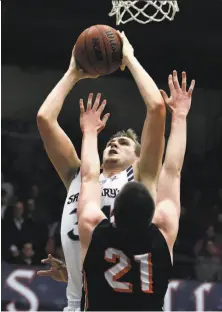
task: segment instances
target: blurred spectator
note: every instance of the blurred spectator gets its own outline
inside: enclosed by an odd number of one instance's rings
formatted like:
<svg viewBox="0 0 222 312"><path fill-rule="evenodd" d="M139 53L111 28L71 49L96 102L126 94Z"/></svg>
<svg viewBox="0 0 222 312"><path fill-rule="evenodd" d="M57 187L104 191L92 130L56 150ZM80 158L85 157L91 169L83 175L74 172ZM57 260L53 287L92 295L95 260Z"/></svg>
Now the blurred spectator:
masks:
<svg viewBox="0 0 222 312"><path fill-rule="evenodd" d="M21 250L20 255L17 259L17 264L34 265L40 264L36 258L35 257L35 253L33 249L33 244L30 242L25 242L22 247Z"/></svg>
<svg viewBox="0 0 222 312"><path fill-rule="evenodd" d="M207 230L206 229L205 237L197 242L194 249L194 253L196 256L196 266L195 268L196 272L196 276L199 280L204 281L217 281L221 280L221 268L220 249L217 243L216 242L216 234L213 225L209 226Z"/></svg>
<svg viewBox="0 0 222 312"><path fill-rule="evenodd" d="M47 208L48 202L48 200L46 196L43 196L43 194L41 194L41 191L38 185L34 184L30 187L29 195L27 203L28 214L32 214L32 218L39 222L48 223L50 222L50 219L49 208Z"/></svg>
<svg viewBox="0 0 222 312"><path fill-rule="evenodd" d="M219 239L219 242L222 243L222 240L218 237L221 236L222 236L222 212L218 214L217 217L215 224L215 227L217 235L217 239Z"/></svg>
<svg viewBox="0 0 222 312"><path fill-rule="evenodd" d="M60 229L61 224L58 222L53 222L55 223L51 224L49 231L49 237L47 245L47 254L52 254L59 259L63 261L64 260L64 256L63 251L61 244Z"/></svg>
<svg viewBox="0 0 222 312"><path fill-rule="evenodd" d="M217 219L215 223L216 234L215 241L219 249L221 262L222 265L222 213L219 213L217 217ZM221 269L222 271L222 268ZM222 281L222 278L221 279Z"/></svg>
<svg viewBox="0 0 222 312"><path fill-rule="evenodd" d="M14 194L14 189L13 185L9 182L5 182L4 180L4 176L2 172L1 174L1 188L5 190L6 192L6 204L9 204Z"/></svg>
<svg viewBox="0 0 222 312"><path fill-rule="evenodd" d="M35 184L31 186L30 193L30 197L37 200L39 196L39 187Z"/></svg>
<svg viewBox="0 0 222 312"><path fill-rule="evenodd" d="M7 201L8 203L7 198L7 191L5 189L1 189L1 219L3 220L7 220L5 219L9 218L10 212L10 208L8 206Z"/></svg>
<svg viewBox="0 0 222 312"><path fill-rule="evenodd" d="M2 242L3 252L3 258L6 258L6 260L14 262L14 257L17 256L19 248L26 239L31 236L32 230L28 221L24 219L24 206L22 202L21 201L17 201L14 206L12 212L12 218L3 221L2 226L2 234L3 238Z"/></svg>
<svg viewBox="0 0 222 312"><path fill-rule="evenodd" d="M29 218L33 219L33 215L35 211L35 203L34 199L28 199L27 202L27 214L28 218Z"/></svg>
<svg viewBox="0 0 222 312"><path fill-rule="evenodd" d="M45 251L46 245L48 238L48 228L47 224L44 220L44 218L40 219L38 212L38 208L36 207L35 200L33 199L28 199L27 202L27 219L29 223L29 225L32 229L32 241L34 244L36 252L36 259L39 259L39 263L42 257L43 259L46 255Z"/></svg>
<svg viewBox="0 0 222 312"><path fill-rule="evenodd" d="M58 222L53 222L49 227L49 236L46 249L48 255L49 254L53 254L55 253L56 239L57 236L60 235L60 223Z"/></svg>

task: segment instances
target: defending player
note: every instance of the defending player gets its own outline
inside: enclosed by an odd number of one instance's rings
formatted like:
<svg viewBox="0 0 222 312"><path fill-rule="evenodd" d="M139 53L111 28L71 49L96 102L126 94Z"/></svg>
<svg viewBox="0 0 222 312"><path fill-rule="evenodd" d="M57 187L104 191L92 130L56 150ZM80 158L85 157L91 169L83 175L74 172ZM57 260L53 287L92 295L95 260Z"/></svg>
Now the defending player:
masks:
<svg viewBox="0 0 222 312"><path fill-rule="evenodd" d="M100 187L99 178L100 166L97 148L97 132L101 123L100 119L101 109L89 108L84 112L83 104L81 104L83 139L81 156L82 160L81 170L82 182L78 210L79 229L84 278L85 296L85 310L103 311L132 310L147 311L162 310L164 298L170 276L173 260L172 249L177 236L180 211L180 177L186 146L186 117L190 109L192 92L194 87L194 81L192 81L189 91L186 93L186 73L182 73L182 88L180 88L176 72L174 72L174 81L169 75L169 85L171 93L171 98L167 97L166 93L162 91L163 96L172 113L171 137L168 143L166 157L161 173L158 185L158 192L156 210L151 190L157 181L150 179L147 185L147 179L141 179L142 183L130 182L125 185L117 196L114 205L113 213L115 218L115 225L110 223L100 208Z"/></svg>
<svg viewBox="0 0 222 312"><path fill-rule="evenodd" d="M100 178L102 185L102 193L101 208L107 209L107 215L110 215L110 209L112 209L114 200L117 194L124 184L133 180L147 179L147 184L152 176L152 181L157 180L161 166L162 155L164 146L165 112L165 107L163 99L156 85L152 79L141 66L135 57L133 49L124 34L121 34L123 42L123 66L127 66L131 72L136 82L147 108L147 113L143 129L141 144L141 151L139 156L138 144L132 135L128 137L122 135L112 140L108 144L104 152L103 161L103 173ZM77 170L80 166L80 161L70 140L59 125L57 119L63 105L65 98L72 88L79 80L88 77L81 71L77 70L73 55L67 72L49 95L39 110L37 118L38 127L48 155L63 182L66 187L68 193L63 212L61 228L61 237L68 273L68 285L67 290L68 306L67 310L71 311L79 308L81 296L82 282L79 241L77 219L77 205L81 182L80 174L76 175ZM98 94L94 105L99 105L101 96L102 95ZM94 95L90 94L87 105L91 105L93 96ZM105 125L106 119L101 122L101 130ZM155 198L155 187L151 192ZM149 142L153 142L152 146Z"/></svg>

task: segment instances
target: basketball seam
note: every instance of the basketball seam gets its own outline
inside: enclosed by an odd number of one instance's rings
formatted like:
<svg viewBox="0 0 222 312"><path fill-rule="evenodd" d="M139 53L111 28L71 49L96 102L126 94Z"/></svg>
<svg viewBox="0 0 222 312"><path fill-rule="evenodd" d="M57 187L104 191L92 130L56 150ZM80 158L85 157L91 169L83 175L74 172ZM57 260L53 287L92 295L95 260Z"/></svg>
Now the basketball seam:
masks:
<svg viewBox="0 0 222 312"><path fill-rule="evenodd" d="M103 36L103 34L101 30L99 28L97 24L96 27L100 33L102 38L103 43L106 55L106 60L107 70L106 74L109 73L109 68L108 55L107 50Z"/></svg>
<svg viewBox="0 0 222 312"><path fill-rule="evenodd" d="M91 66L97 73L101 75L99 71L97 71L96 67L95 69L93 65L94 64L92 64L90 59L88 55L87 42L86 41L87 35L91 27L89 27L87 33L86 31L85 40L85 47L87 58L88 61Z"/></svg>

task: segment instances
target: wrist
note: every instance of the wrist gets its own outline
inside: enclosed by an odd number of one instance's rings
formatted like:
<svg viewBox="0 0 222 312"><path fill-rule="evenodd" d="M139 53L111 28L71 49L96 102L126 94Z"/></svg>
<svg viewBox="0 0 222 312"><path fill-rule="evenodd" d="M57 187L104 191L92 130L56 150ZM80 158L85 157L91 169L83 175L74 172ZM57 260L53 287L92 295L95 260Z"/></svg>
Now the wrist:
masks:
<svg viewBox="0 0 222 312"><path fill-rule="evenodd" d="M93 128L89 128L91 127L83 129L83 135L85 135L90 136L88 135L93 136L97 136L98 134L97 129Z"/></svg>
<svg viewBox="0 0 222 312"><path fill-rule="evenodd" d="M172 114L172 119L175 120L179 119L182 120L186 120L187 116L187 113L185 112L181 112L183 111L178 112L174 111Z"/></svg>
<svg viewBox="0 0 222 312"><path fill-rule="evenodd" d="M72 82L75 83L79 81L80 79L79 75L76 69L68 69L65 74L64 76Z"/></svg>
<svg viewBox="0 0 222 312"><path fill-rule="evenodd" d="M124 63L127 67L131 67L129 66L134 63L132 62L136 60L136 59L134 55L135 54L131 54L124 56Z"/></svg>

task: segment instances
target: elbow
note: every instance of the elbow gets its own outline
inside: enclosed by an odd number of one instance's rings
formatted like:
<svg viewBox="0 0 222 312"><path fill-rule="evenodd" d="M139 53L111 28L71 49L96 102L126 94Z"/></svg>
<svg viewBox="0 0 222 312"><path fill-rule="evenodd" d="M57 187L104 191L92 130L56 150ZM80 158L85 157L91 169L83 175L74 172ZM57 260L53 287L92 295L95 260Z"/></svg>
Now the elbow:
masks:
<svg viewBox="0 0 222 312"><path fill-rule="evenodd" d="M41 135L43 135L43 134L48 132L49 126L49 122L42 116L38 114L37 117L37 126Z"/></svg>
<svg viewBox="0 0 222 312"><path fill-rule="evenodd" d="M179 178L181 177L181 173L182 169L181 167L174 164L170 165L168 165L164 164L164 170L172 175Z"/></svg>
<svg viewBox="0 0 222 312"><path fill-rule="evenodd" d="M40 107L40 108L37 114L37 121L44 121L49 119L49 118L48 114L49 115L45 109L43 108L45 107Z"/></svg>
<svg viewBox="0 0 222 312"><path fill-rule="evenodd" d="M36 121L37 119L37 123L38 125L43 123L44 121L44 124L47 120L47 118L46 114L45 114L40 110L42 109L40 109L37 114Z"/></svg>
<svg viewBox="0 0 222 312"><path fill-rule="evenodd" d="M40 112L40 113L37 114L37 118L36 118L38 130L39 130L41 136L46 136L49 132L51 128L52 124L49 119L45 115Z"/></svg>
<svg viewBox="0 0 222 312"><path fill-rule="evenodd" d="M47 114L40 109L37 114L36 120L37 122L38 128L49 128L50 124L51 126L53 122L53 120L51 120Z"/></svg>
<svg viewBox="0 0 222 312"><path fill-rule="evenodd" d="M148 112L151 113L155 113L157 115L161 115L159 116L165 117L166 113L166 105L165 107L164 101L160 101L162 100L154 102L151 106L148 107Z"/></svg>

